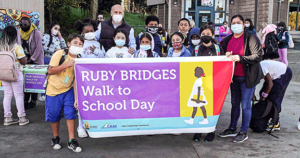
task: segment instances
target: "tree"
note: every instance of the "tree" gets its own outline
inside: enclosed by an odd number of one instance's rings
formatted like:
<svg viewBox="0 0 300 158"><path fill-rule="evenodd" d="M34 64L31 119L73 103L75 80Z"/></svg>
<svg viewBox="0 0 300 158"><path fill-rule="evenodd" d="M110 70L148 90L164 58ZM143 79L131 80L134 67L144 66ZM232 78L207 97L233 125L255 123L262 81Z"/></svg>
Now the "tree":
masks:
<svg viewBox="0 0 300 158"><path fill-rule="evenodd" d="M90 17L95 20L97 16L98 10L98 4L99 0L91 0L90 6L91 8L90 13Z"/></svg>
<svg viewBox="0 0 300 158"><path fill-rule="evenodd" d="M133 0L135 6L139 12L140 13L142 14L143 20L144 18L146 13L147 5L147 0Z"/></svg>
<svg viewBox="0 0 300 158"><path fill-rule="evenodd" d="M123 0L99 0L98 5L98 13L101 13L110 12L112 6L116 4L121 4L121 1Z"/></svg>

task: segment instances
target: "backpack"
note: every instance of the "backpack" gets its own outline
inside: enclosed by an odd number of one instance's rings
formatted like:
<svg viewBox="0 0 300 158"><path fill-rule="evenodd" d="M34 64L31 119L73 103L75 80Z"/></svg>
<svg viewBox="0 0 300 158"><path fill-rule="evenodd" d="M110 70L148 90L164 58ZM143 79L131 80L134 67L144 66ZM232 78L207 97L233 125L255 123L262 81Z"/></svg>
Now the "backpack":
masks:
<svg viewBox="0 0 300 158"><path fill-rule="evenodd" d="M288 36L289 34L289 39L288 44L289 48L294 48L294 43L291 35L289 33ZM286 35L287 32L286 31L284 35Z"/></svg>
<svg viewBox="0 0 300 158"><path fill-rule="evenodd" d="M265 131L268 127L268 123L271 118L272 118L273 122L273 126L271 130L269 132L270 135L274 127L278 122L279 117L279 113L277 109L273 104L271 101L267 100L263 101L260 101L257 103L255 105L253 101L252 108L252 114L250 124L250 128L255 132L261 133Z"/></svg>
<svg viewBox="0 0 300 158"><path fill-rule="evenodd" d="M266 48L265 54L267 55L274 54L274 53L278 54L278 39L277 35L273 34L275 33L270 33L266 36L265 43L265 50Z"/></svg>
<svg viewBox="0 0 300 158"><path fill-rule="evenodd" d="M221 55L220 54L220 49L219 45L215 44L214 43L215 47L217 56ZM195 48L195 56L198 56L198 52L200 45L197 45Z"/></svg>
<svg viewBox="0 0 300 158"><path fill-rule="evenodd" d="M16 56L14 52L13 52L16 47L16 46L11 50L10 51L8 46L4 46L4 50L0 52L0 72L1 70L0 76L0 80L5 81L12 82L17 80L19 76L19 69L15 61L16 61Z"/></svg>

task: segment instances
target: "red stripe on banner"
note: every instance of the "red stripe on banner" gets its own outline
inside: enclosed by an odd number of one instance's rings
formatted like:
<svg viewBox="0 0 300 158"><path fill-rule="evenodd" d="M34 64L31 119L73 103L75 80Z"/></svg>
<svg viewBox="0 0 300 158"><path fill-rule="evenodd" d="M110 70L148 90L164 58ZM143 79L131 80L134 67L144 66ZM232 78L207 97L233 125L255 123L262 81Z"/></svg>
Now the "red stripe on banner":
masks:
<svg viewBox="0 0 300 158"><path fill-rule="evenodd" d="M221 111L227 94L230 84L232 77L233 67L233 63L230 61L222 61L218 62L213 62L213 93L214 99L213 97L214 104L213 111L213 115L219 115Z"/></svg>

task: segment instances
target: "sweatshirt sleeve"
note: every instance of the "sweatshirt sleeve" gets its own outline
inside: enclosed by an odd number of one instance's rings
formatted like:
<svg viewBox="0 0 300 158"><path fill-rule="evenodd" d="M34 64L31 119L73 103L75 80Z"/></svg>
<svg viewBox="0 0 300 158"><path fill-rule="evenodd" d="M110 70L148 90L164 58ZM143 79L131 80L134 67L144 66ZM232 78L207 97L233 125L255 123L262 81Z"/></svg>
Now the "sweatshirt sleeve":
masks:
<svg viewBox="0 0 300 158"><path fill-rule="evenodd" d="M42 42L43 48L45 53L52 54L54 53L54 49L53 49L49 47L48 46L50 41L50 37L51 38L49 34L44 34L42 38Z"/></svg>

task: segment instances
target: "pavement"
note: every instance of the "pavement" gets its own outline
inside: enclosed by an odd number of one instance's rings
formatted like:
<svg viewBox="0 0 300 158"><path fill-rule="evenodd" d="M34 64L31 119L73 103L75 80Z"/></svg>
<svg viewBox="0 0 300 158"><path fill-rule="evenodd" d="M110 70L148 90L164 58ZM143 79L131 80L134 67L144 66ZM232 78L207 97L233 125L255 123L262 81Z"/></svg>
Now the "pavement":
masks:
<svg viewBox="0 0 300 158"><path fill-rule="evenodd" d="M300 157L300 132L297 128L297 123L300 116L300 105L299 101L300 93L300 74L299 70L300 58L300 51L294 50L289 50L288 57L292 69L294 73L294 77L288 88L282 106L281 119L281 131L275 131L272 133L280 138L278 139L266 133L253 133L251 129L248 130L249 139L243 143L237 144L232 142L232 138L222 138L216 137L213 142L204 142L205 133L202 137L201 141L197 142L192 141L193 134L183 134L179 136L168 135L142 136L134 136L94 139L90 138L82 139L77 139L83 149L83 153L75 153L68 149L66 143L68 139L68 134L65 119L61 121L60 137L62 138L63 148L58 151L54 151L50 145L52 134L50 124L45 121L44 102L39 102L36 108L26 111L30 124L23 126L15 125L7 126L3 126L3 108L2 104L3 96L3 91L0 91L0 148L0 158L11 157L9 158L55 157L89 157L112 158L124 157L143 158L200 158L236 158L244 157L267 158L273 157L288 158L295 158ZM221 132L229 126L231 105L230 102L230 93L228 93L219 120L216 133ZM12 105L12 113L16 116L17 111L13 98ZM239 127L241 124L241 117L239 121ZM257 89L262 85L260 84Z"/></svg>

